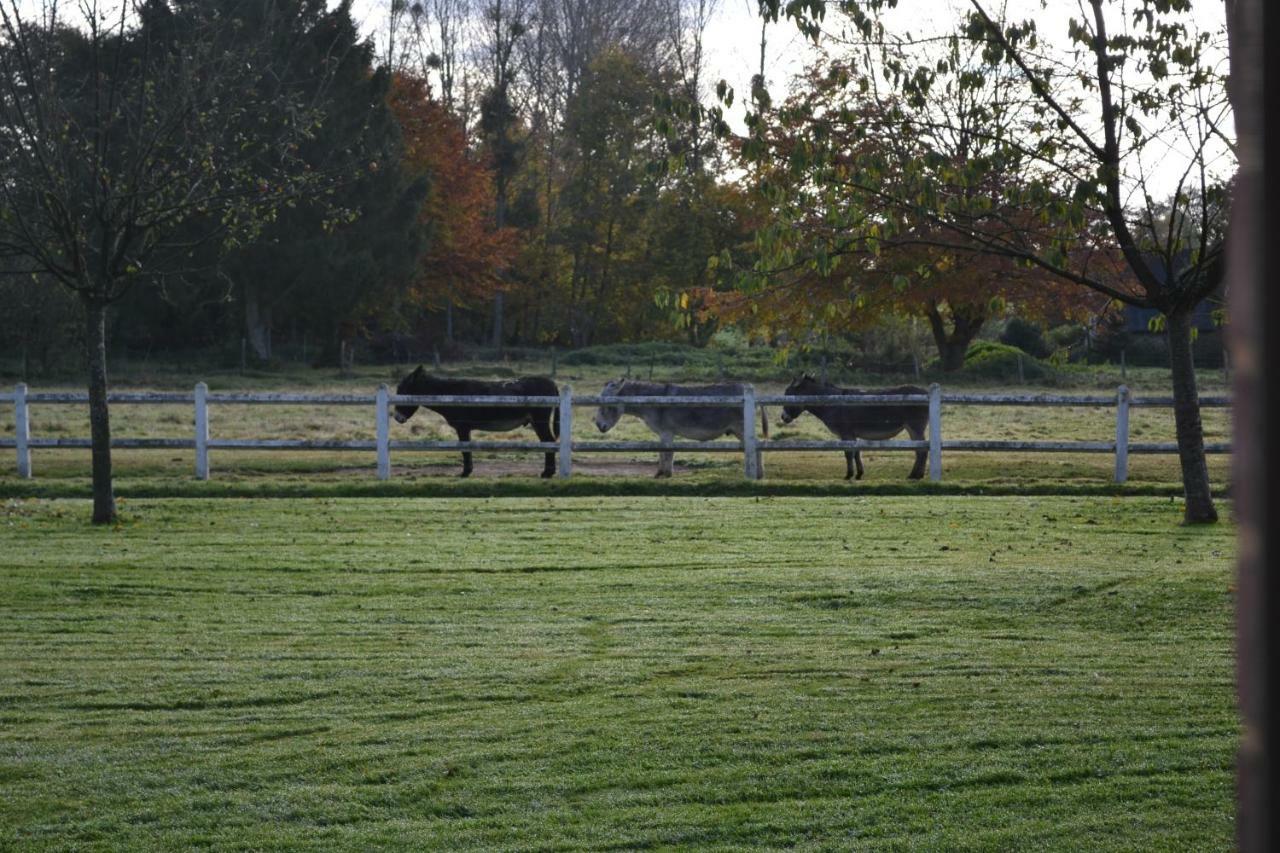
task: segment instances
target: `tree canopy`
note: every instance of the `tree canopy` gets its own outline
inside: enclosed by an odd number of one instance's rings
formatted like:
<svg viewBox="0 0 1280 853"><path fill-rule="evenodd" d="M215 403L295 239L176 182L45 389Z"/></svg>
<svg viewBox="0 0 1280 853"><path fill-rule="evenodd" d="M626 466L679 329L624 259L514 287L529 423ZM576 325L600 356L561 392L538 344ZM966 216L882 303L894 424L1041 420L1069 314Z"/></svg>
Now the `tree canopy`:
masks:
<svg viewBox="0 0 1280 853"><path fill-rule="evenodd" d="M1226 228L1224 203L1235 164L1225 74L1225 29L1200 30L1187 0L1139 0L1131 5L1090 0L1064 18L1062 33L1043 33L1034 16L1016 18L976 0L936 33L914 34L911 21L895 15L897 0L764 0L762 13L775 19L785 14L816 40L833 28L839 64L832 67L835 86L872 108L858 113L845 102L815 111L806 103L781 112L780 120L803 125L802 142L789 152L788 169L819 193L852 188L861 205L820 208L843 246L874 253L885 240L922 239L942 250L1000 257L1123 303L1159 310L1167 326L1188 522L1216 520L1208 482L1191 350L1191 311L1222 286ZM831 270L831 249L821 244L800 256L775 231L762 233L764 262L794 264L824 274ZM834 130L858 116L894 145L854 146ZM756 120L744 151L755 160L770 156L769 121ZM887 156L896 147L922 145L904 161ZM773 198L781 191L766 182L762 189Z"/></svg>

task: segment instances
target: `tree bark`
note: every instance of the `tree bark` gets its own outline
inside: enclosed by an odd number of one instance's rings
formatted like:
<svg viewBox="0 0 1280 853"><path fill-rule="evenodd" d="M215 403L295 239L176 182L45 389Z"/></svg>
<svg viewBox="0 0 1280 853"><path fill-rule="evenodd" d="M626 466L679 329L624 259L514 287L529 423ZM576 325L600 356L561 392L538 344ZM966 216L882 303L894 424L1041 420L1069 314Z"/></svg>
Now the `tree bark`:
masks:
<svg viewBox="0 0 1280 853"><path fill-rule="evenodd" d="M969 346L980 330L986 317L973 318L963 313L959 313L952 309L952 329L949 333L937 304L930 304L926 312L944 372L953 372L963 367Z"/></svg>
<svg viewBox="0 0 1280 853"><path fill-rule="evenodd" d="M1191 330L1192 309L1179 309L1166 313L1166 327L1172 379L1177 444L1185 495L1184 524L1216 523L1218 516L1210 490L1192 349Z"/></svg>
<svg viewBox="0 0 1280 853"><path fill-rule="evenodd" d="M113 488L109 411L107 398L106 349L106 320L107 306L104 300L86 299L84 303L87 323L85 345L92 449L91 458L93 509L92 520L93 524L110 524L116 522L117 514Z"/></svg>
<svg viewBox="0 0 1280 853"><path fill-rule="evenodd" d="M504 293L500 290L494 294L492 332L492 347L501 352L503 346L504 336Z"/></svg>
<svg viewBox="0 0 1280 853"><path fill-rule="evenodd" d="M246 336L255 354L260 361L267 361L271 358L270 335L270 310L262 308L256 286L247 284L243 287L245 308Z"/></svg>

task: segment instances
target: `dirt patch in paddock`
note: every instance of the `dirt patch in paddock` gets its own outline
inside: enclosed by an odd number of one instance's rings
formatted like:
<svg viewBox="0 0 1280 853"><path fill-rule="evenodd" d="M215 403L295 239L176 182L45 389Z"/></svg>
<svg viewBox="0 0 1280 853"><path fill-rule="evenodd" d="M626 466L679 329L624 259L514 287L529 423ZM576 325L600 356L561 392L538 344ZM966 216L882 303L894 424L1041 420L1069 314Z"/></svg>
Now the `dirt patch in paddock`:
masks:
<svg viewBox="0 0 1280 853"><path fill-rule="evenodd" d="M651 462L594 460L581 462L575 459L572 470L573 476L653 477L657 469L656 461ZM510 460L477 460L474 465L471 478L500 477L537 477L542 469L539 463ZM421 467L392 465L392 477L457 477L461 470L461 462L453 466L434 465ZM676 461L672 469L676 477L692 469Z"/></svg>

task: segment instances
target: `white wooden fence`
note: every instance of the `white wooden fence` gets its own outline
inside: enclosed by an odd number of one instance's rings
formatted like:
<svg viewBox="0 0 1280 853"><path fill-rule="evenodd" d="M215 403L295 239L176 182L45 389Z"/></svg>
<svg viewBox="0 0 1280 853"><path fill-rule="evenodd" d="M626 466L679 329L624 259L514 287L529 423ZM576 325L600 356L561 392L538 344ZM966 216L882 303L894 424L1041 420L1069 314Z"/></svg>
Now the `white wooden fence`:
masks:
<svg viewBox="0 0 1280 853"><path fill-rule="evenodd" d="M195 432L193 438L112 438L114 448L194 449L196 479L208 480L210 450L351 450L376 452L378 479L391 477L391 451L530 451L558 453L558 476L570 477L575 452L743 452L745 477L756 480L763 475L759 460L763 452L833 450L928 450L930 480L941 481L943 451L1074 452L1115 454L1115 482L1127 480L1129 454L1177 453L1175 443L1134 443L1129 440L1130 407L1172 407L1173 399L1162 397L1133 398L1124 385L1111 395L1036 395L944 394L936 383L923 395L792 396L756 394L749 385L741 396L636 397L574 396L570 386L563 386L558 397L496 396L397 396L382 384L374 394L316 395L289 393L210 393L205 383L198 383L193 393L115 392L107 396L115 404L193 405ZM758 406L807 405L855 406L897 403L928 404L930 429L928 440L849 441L831 440L760 440L755 432ZM1115 406L1115 441L942 440L942 404L992 406ZM574 406L656 405L679 407L742 406L744 431L743 442L711 441L576 441L571 438ZM546 406L559 408L560 434L557 441L423 441L390 439L389 407L398 404L428 406ZM375 440L211 439L209 407L213 405L265 405L372 406L375 410ZM15 438L0 438L0 448L16 448L18 476L32 478L31 451L36 448L89 448L92 442L86 438L43 438L31 436L29 410L32 404L88 404L84 392L30 392L25 384L18 384L13 393L0 393L0 402L15 406ZM1201 397L1201 407L1230 407L1229 397ZM1230 453L1228 443L1211 443L1204 446L1207 453Z"/></svg>

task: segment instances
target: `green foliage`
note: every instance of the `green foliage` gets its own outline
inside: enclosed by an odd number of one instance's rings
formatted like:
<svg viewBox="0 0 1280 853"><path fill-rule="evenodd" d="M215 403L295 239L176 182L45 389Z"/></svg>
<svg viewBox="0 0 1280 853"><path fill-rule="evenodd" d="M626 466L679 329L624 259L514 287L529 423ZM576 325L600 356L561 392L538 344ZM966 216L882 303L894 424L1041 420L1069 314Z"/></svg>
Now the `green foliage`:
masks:
<svg viewBox="0 0 1280 853"><path fill-rule="evenodd" d="M1036 358L1046 358L1053 350L1046 341L1043 330L1037 325L1018 317L1013 317L1007 321L1000 335L1000 342L1019 349Z"/></svg>
<svg viewBox="0 0 1280 853"><path fill-rule="evenodd" d="M264 224L257 238L231 247L208 246L205 261L209 273L188 276L167 288L165 302L158 305L141 293L133 305L147 325L164 329L166 341L217 340L230 333L233 341L246 334L252 343L260 329L243 326L247 309L269 326L274 318L288 318L292 334L309 333L319 348L336 348L340 328L348 335L368 321L395 328L406 320L391 310L426 244L427 230L415 214L427 190L427 179L409 180L401 167L402 149L398 129L387 103L390 80L387 71L373 69L372 47L362 39L348 7L342 6L316 20L300 17L273 34L271 49L304 69L326 69L326 75L302 75L290 86L292 95L313 104L322 115L307 142L298 151L308 173L335 175L336 187L295 200ZM251 16L245 26L254 27L256 10L237 5L227 14ZM166 322L155 323L160 311Z"/></svg>
<svg viewBox="0 0 1280 853"><path fill-rule="evenodd" d="M975 342L967 349L964 366L957 372L965 377L1010 382L1017 382L1019 378L1019 359L1022 364L1022 376L1028 381L1039 381L1050 375L1051 369L1038 359L1015 346L997 342L984 340ZM931 370L939 368L938 360L928 363Z"/></svg>

